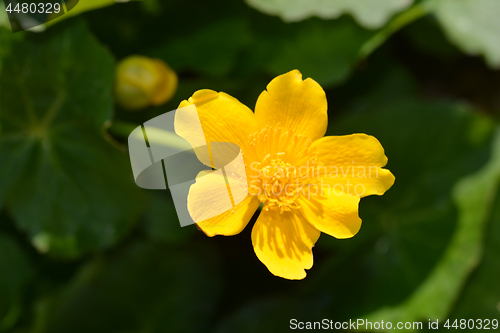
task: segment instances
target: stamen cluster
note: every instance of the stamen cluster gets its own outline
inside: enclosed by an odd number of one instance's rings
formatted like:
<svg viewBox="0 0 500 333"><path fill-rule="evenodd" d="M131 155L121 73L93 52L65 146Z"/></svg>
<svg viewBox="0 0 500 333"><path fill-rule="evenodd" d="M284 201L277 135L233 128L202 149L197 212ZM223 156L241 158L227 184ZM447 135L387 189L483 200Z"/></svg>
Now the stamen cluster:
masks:
<svg viewBox="0 0 500 333"><path fill-rule="evenodd" d="M277 210L281 213L301 208L297 203L297 199L302 195L306 194L311 186L317 186L319 171L319 167L323 164L317 161L317 152L311 148L311 139L296 134L292 131L282 132L281 127L274 128L266 127L266 128L250 136L251 146L256 149L256 154L260 161L253 162L251 166L252 171L249 191L252 195L256 195L260 201L264 203L263 210Z"/></svg>

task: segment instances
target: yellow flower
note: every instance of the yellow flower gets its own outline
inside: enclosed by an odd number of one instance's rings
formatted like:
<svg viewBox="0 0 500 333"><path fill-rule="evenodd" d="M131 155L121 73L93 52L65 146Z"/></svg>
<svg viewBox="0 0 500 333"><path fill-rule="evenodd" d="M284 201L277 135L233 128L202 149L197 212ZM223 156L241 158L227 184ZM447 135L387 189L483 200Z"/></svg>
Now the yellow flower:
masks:
<svg viewBox="0 0 500 333"><path fill-rule="evenodd" d="M382 168L387 162L383 147L376 138L363 134L323 137L327 127L327 102L325 93L319 84L310 78L303 80L300 71L294 70L272 80L256 101L255 113L236 99L222 92L218 93L211 90L199 90L187 101L181 102L179 108L195 104L207 142L231 142L239 145L243 156L248 184L248 195L232 209L224 213L197 223L198 227L209 236L238 234L243 230L262 203L262 210L252 230L252 242L256 255L274 275L289 279L302 279L306 276L305 269L311 269L313 262L312 248L322 232L340 239L349 238L355 235L361 227L361 220L358 215L358 205L361 197L369 195L381 195L393 185L395 179L390 171ZM188 197L188 210L194 219L214 209L213 205L204 204L209 177L198 177L195 184L191 186ZM189 122L176 121L176 132L189 142L191 138Z"/></svg>
<svg viewBox="0 0 500 333"><path fill-rule="evenodd" d="M160 105L169 101L173 96L177 88L177 84L178 80L177 75L166 63L159 59L155 59L142 56L129 56L123 60L117 65L114 92L115 97L118 103L126 109L133 110L138 110L153 105Z"/></svg>

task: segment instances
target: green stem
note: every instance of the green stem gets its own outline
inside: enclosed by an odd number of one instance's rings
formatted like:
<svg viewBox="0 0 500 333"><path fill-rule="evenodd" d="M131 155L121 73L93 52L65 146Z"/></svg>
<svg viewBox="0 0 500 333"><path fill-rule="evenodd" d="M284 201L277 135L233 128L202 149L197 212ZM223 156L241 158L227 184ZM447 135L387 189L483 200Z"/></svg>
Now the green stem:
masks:
<svg viewBox="0 0 500 333"><path fill-rule="evenodd" d="M366 58L371 54L393 35L393 34L409 24L413 22L422 17L426 16L430 12L428 4L427 6L425 2L414 6L397 16L388 24L366 42L363 44L358 53L358 60L362 60Z"/></svg>
<svg viewBox="0 0 500 333"><path fill-rule="evenodd" d="M128 122L120 121L114 121L108 129L107 129L109 133L115 136L123 138L127 138L134 129L140 125L137 124Z"/></svg>
<svg viewBox="0 0 500 333"><path fill-rule="evenodd" d="M152 127L147 127L147 137L149 144L153 142L159 145L168 146L177 150L180 152L183 151L191 151L192 149L188 142L173 132ZM113 135L124 138L128 138L132 131L138 127L139 125L132 123L120 121L116 121L108 128L108 132ZM143 141L144 137L142 131L137 135L139 135L138 139Z"/></svg>

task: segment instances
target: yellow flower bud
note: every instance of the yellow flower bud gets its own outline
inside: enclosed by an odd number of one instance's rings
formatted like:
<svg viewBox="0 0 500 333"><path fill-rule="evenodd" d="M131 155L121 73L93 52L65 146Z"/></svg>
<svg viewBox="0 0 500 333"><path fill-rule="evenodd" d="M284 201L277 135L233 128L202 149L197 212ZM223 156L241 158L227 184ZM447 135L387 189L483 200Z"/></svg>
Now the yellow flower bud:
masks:
<svg viewBox="0 0 500 333"><path fill-rule="evenodd" d="M153 105L160 105L165 103L171 99L176 91L178 78L176 74L166 63L159 59L154 59L142 56L130 56L121 61L117 67L114 90L115 98L118 103L123 107L130 110L138 110Z"/></svg>

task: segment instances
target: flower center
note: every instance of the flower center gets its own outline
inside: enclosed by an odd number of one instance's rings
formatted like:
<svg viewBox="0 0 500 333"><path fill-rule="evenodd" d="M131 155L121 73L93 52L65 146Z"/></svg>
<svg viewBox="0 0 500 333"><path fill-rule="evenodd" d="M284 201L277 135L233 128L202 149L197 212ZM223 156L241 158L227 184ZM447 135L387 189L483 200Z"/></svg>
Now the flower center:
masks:
<svg viewBox="0 0 500 333"><path fill-rule="evenodd" d="M275 209L279 209L280 213L301 207L294 202L299 196L299 192L303 184L299 176L297 178L297 171L292 165L278 158L270 160L268 164L261 168L258 177L251 186L254 194L258 196L259 200L264 203L264 210ZM267 163L264 159L263 164Z"/></svg>
<svg viewBox="0 0 500 333"><path fill-rule="evenodd" d="M249 193L256 196L264 205L263 209L267 211L271 209L277 210L281 213L301 208L297 203L297 199L302 195L307 194L311 186L317 186L318 168L323 164L317 161L317 152L310 149L311 140L302 136L294 134L293 131L281 133L281 128L274 129L267 128L251 136L251 145L255 146L256 153L261 161L252 163L251 168L252 172Z"/></svg>

